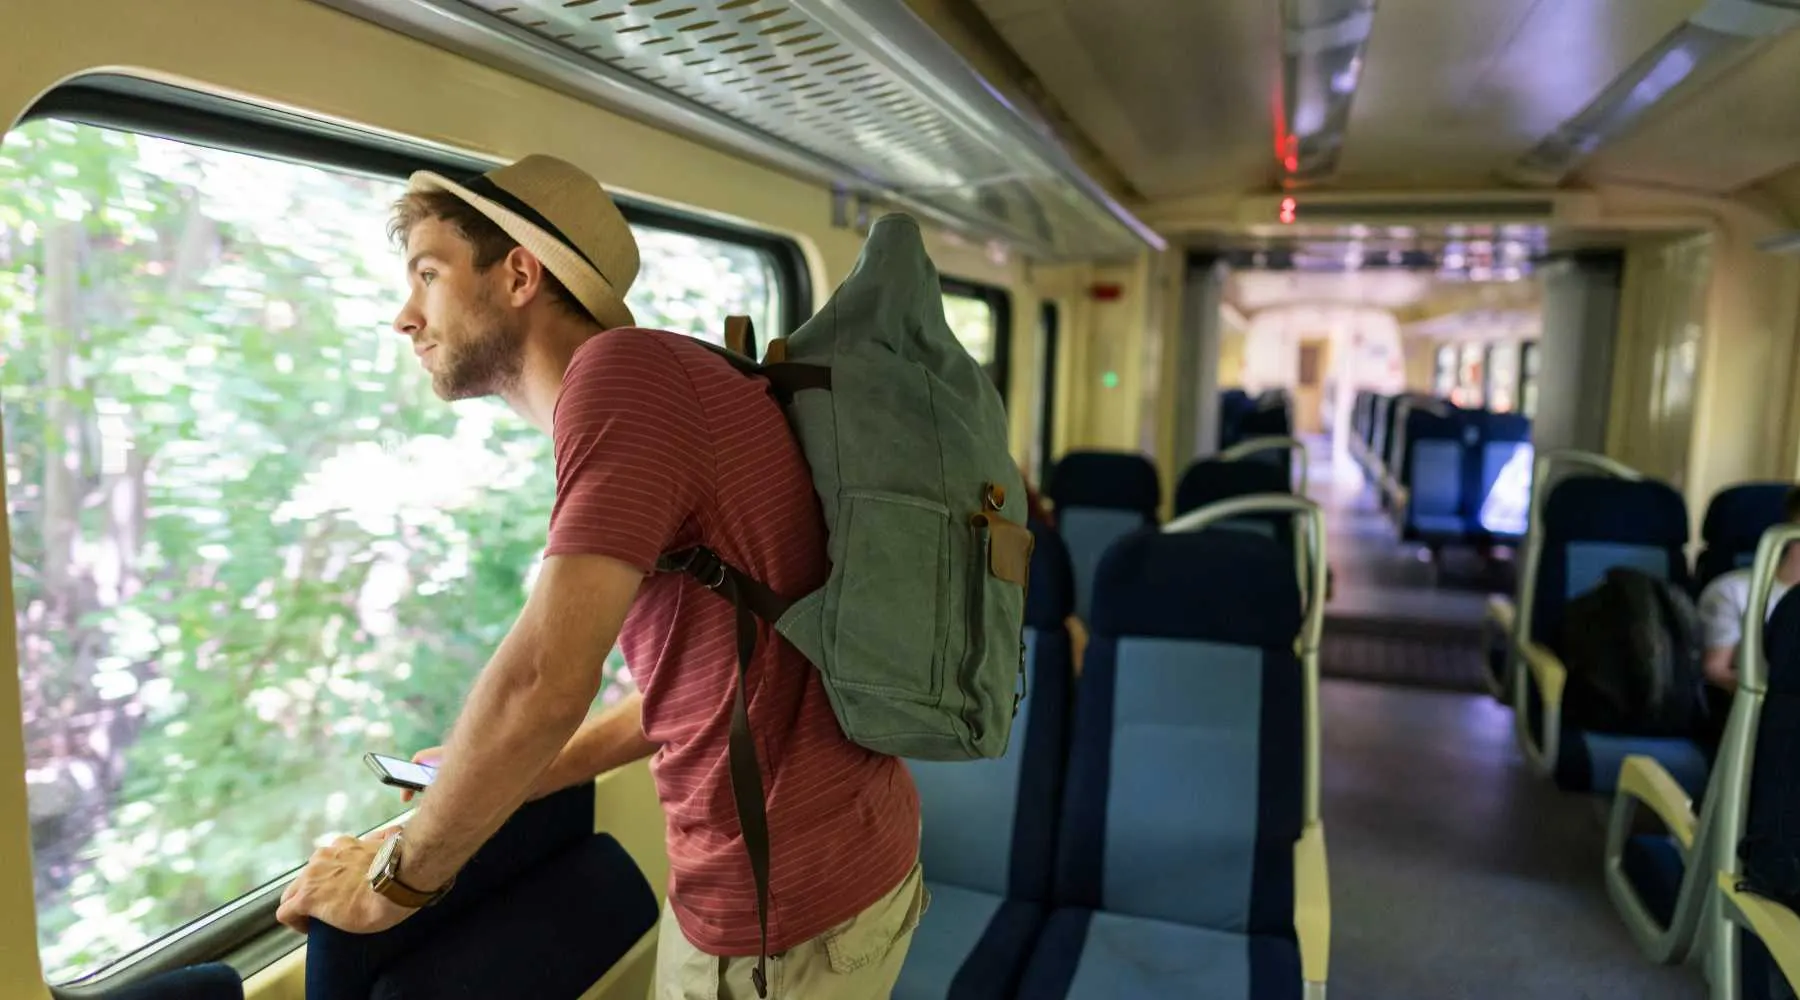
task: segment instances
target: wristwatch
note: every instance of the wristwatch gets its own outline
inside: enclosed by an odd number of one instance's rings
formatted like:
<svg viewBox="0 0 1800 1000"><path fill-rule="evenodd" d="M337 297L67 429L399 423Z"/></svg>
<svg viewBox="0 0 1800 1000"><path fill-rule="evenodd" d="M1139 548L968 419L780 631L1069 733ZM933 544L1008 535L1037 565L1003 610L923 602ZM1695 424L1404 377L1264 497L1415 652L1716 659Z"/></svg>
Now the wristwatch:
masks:
<svg viewBox="0 0 1800 1000"><path fill-rule="evenodd" d="M399 880L403 833L397 833L383 842L368 872L369 885L375 892L404 907L416 909L432 904L448 892L454 883L454 879L434 891L420 891Z"/></svg>

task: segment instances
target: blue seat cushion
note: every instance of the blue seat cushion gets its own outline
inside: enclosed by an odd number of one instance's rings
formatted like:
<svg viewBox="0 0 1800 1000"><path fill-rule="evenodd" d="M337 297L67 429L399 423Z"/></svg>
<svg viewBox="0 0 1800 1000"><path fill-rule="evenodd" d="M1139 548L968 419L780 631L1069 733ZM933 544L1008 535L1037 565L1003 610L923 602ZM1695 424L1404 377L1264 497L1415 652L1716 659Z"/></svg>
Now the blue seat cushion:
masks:
<svg viewBox="0 0 1800 1000"><path fill-rule="evenodd" d="M1673 837L1665 834L1641 834L1630 837L1625 843L1620 861L1623 872L1652 916L1665 928L1671 924L1685 868L1678 844Z"/></svg>
<svg viewBox="0 0 1800 1000"><path fill-rule="evenodd" d="M1295 941L1278 936L1242 935L1156 920L1076 908L1060 908L1052 912L1039 939L1017 996L1022 1000L1157 1000L1175 997L1194 997L1212 1000L1299 1000L1303 993L1299 952Z"/></svg>
<svg viewBox="0 0 1800 1000"><path fill-rule="evenodd" d="M982 1000L1013 995L1045 916L1044 905L926 880L932 899L916 930L892 996L893 1000Z"/></svg>
<svg viewBox="0 0 1800 1000"><path fill-rule="evenodd" d="M1133 510L1085 507L1058 509L1058 528L1068 548L1074 570L1076 614L1085 621L1090 619L1093 585L1102 559L1112 545L1120 539L1144 528L1147 523L1145 515Z"/></svg>
<svg viewBox="0 0 1800 1000"><path fill-rule="evenodd" d="M1641 754L1656 760L1696 802L1703 797L1711 767L1705 752L1696 742L1684 737L1651 737L1592 732L1565 725L1562 732L1555 776L1556 783L1564 789L1611 795L1615 788L1620 767L1625 757L1632 754Z"/></svg>
<svg viewBox="0 0 1800 1000"><path fill-rule="evenodd" d="M1421 537L1461 538L1467 533L1466 524L1458 514L1422 514L1414 512L1410 517L1411 527Z"/></svg>

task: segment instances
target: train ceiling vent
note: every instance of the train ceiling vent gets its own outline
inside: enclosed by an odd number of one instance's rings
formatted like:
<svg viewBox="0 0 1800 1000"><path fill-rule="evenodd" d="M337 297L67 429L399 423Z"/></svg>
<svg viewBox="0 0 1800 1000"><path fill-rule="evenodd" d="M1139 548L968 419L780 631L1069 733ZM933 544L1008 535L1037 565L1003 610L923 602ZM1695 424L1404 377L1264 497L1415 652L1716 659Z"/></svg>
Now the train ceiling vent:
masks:
<svg viewBox="0 0 1800 1000"><path fill-rule="evenodd" d="M1003 98L900 0L317 0L626 114L918 215L981 239L1003 239L1031 257L1048 260L1122 256L1167 244L1076 165L1045 123Z"/></svg>
<svg viewBox="0 0 1800 1000"><path fill-rule="evenodd" d="M1560 125L1503 172L1505 181L1552 187L1605 144L1636 125L1679 90L1717 76L1775 38L1800 26L1800 0L1710 0L1662 39L1603 90L1591 103Z"/></svg>

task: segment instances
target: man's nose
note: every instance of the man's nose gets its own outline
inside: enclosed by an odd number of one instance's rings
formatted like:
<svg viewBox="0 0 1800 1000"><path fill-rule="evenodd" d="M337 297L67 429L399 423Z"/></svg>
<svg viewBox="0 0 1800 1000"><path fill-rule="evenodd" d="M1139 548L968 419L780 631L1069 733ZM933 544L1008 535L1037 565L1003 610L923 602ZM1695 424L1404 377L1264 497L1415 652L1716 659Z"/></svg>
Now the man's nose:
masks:
<svg viewBox="0 0 1800 1000"><path fill-rule="evenodd" d="M409 338L415 337L422 327L422 317L409 301L396 316L392 324L393 331Z"/></svg>

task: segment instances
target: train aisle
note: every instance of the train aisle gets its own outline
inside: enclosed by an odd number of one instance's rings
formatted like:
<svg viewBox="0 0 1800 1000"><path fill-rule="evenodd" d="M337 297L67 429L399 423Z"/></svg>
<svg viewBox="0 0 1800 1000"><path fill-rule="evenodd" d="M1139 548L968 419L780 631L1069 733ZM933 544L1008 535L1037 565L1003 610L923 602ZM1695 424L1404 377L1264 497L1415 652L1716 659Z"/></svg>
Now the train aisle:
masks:
<svg viewBox="0 0 1800 1000"><path fill-rule="evenodd" d="M1327 826L1334 915L1330 993L1334 1000L1510 1000L1525 996L1564 1000L1699 1000L1707 994L1697 968L1660 968L1640 957L1606 895L1601 869L1605 802L1561 792L1529 773L1513 742L1511 713L1486 695L1457 690L1465 666L1440 663L1423 675L1410 669L1404 686L1337 677L1324 680L1322 695L1322 806ZM1328 509L1331 563L1338 581L1327 626L1326 659L1346 648L1330 639L1334 630L1385 635L1389 654L1421 656L1421 641L1469 654L1464 637L1478 629L1483 599L1475 586L1468 592L1431 588L1432 569L1393 544L1393 536L1354 462L1332 463L1328 445L1312 441L1309 493Z"/></svg>

